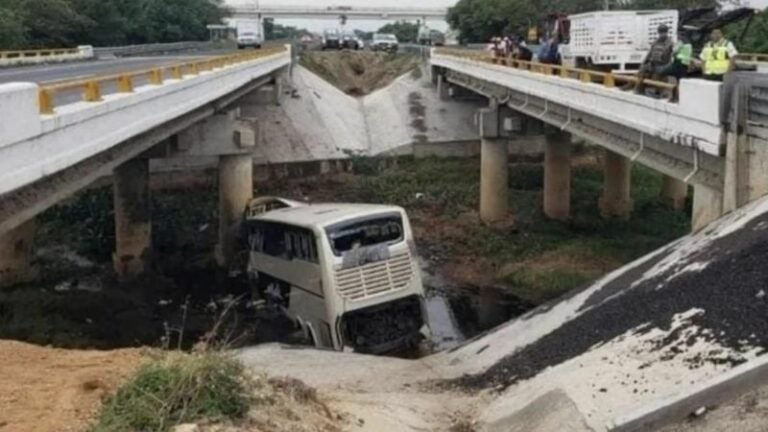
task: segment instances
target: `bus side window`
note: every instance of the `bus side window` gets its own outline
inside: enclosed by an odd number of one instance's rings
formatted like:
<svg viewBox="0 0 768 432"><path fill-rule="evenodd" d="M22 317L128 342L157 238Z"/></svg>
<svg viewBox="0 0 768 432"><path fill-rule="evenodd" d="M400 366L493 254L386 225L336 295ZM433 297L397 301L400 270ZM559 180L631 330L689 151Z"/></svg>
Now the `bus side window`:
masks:
<svg viewBox="0 0 768 432"><path fill-rule="evenodd" d="M248 239L251 252L252 251L258 252L262 252L264 248L264 231L263 227L259 224L252 224L250 228L249 238Z"/></svg>
<svg viewBox="0 0 768 432"><path fill-rule="evenodd" d="M264 253L275 257L284 257L287 250L285 230L281 227L274 224L265 224L265 227L263 239Z"/></svg>

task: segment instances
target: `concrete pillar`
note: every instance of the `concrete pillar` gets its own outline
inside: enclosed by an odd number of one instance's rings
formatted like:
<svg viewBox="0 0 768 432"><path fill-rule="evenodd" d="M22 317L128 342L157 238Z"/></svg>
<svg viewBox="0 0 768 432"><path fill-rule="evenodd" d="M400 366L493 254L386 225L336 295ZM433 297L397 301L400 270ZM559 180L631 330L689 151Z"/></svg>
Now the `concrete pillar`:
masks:
<svg viewBox="0 0 768 432"><path fill-rule="evenodd" d="M694 193L692 217L692 232L698 232L714 221L720 218L723 214L723 193L698 185L694 187Z"/></svg>
<svg viewBox="0 0 768 432"><path fill-rule="evenodd" d="M274 83L272 89L272 97L274 105L278 106L281 104L282 90L282 78L283 80L282 74L277 74L274 78Z"/></svg>
<svg viewBox="0 0 768 432"><path fill-rule="evenodd" d="M119 276L133 276L143 273L146 269L151 249L151 210L149 182L149 160L137 158L123 164L114 171L113 187L115 219L115 251L113 255L113 262L115 270Z"/></svg>
<svg viewBox="0 0 768 432"><path fill-rule="evenodd" d="M495 102L491 100L491 107L478 111L478 123L481 140L481 180L480 203L480 217L483 222L490 224L506 220L508 212L508 140L500 137L500 124L499 109Z"/></svg>
<svg viewBox="0 0 768 432"><path fill-rule="evenodd" d="M599 203L601 215L605 218L610 218L629 219L633 206L633 202L631 198L631 164L630 160L616 153L606 150L605 155L604 180L603 192Z"/></svg>
<svg viewBox="0 0 768 432"><path fill-rule="evenodd" d="M20 226L8 232L0 237L0 287L5 287L20 283L26 282L34 278L35 274L32 270L31 264L32 256L32 249L35 232L35 220L31 219Z"/></svg>
<svg viewBox="0 0 768 432"><path fill-rule="evenodd" d="M219 242L216 249L216 259L219 266L226 267L231 263L236 251L236 238L237 232L235 228L237 223L241 221L246 206L253 197L253 166L252 155L233 155L221 156L219 162Z"/></svg>
<svg viewBox="0 0 768 432"><path fill-rule="evenodd" d="M681 211L685 209L685 205L688 192L688 186L686 183L668 175L664 175L663 180L661 194L661 198L665 205L677 211Z"/></svg>
<svg viewBox="0 0 768 432"><path fill-rule="evenodd" d="M508 215L508 145L507 140L495 138L483 138L481 144L481 179L480 214L481 220L486 223L493 223L505 220Z"/></svg>
<svg viewBox="0 0 768 432"><path fill-rule="evenodd" d="M571 182L571 138L569 133L558 132L546 134L544 174L544 188L543 207L545 215L549 218L564 221L570 217Z"/></svg>
<svg viewBox="0 0 768 432"><path fill-rule="evenodd" d="M446 100L450 99L450 92L449 90L450 86L446 79L444 75L437 75L437 90L440 100Z"/></svg>

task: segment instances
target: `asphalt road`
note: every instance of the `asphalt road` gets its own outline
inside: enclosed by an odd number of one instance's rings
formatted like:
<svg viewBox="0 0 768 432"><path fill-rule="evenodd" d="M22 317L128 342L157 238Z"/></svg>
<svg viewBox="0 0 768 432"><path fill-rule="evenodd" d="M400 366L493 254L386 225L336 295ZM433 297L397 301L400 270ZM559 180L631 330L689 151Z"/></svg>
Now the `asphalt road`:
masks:
<svg viewBox="0 0 768 432"><path fill-rule="evenodd" d="M116 58L59 64L21 67L0 69L0 84L12 82L33 82L39 84L50 84L117 74L127 72L138 71L190 61L235 52L231 50L215 50L212 51L156 56ZM82 90L72 89L74 90L59 91L54 96L54 106L60 106L82 100ZM113 82L101 84L101 94L105 95L117 92L117 85ZM136 76L133 83L135 87L148 84L149 76Z"/></svg>
<svg viewBox="0 0 768 432"><path fill-rule="evenodd" d="M0 69L0 84L11 82L23 82L46 83L65 80L74 80L85 79L101 75L108 75L145 69L172 64L215 55L221 55L232 52L219 50L201 53L177 54L169 56L133 57L87 61L81 62L34 66L26 66L4 69Z"/></svg>

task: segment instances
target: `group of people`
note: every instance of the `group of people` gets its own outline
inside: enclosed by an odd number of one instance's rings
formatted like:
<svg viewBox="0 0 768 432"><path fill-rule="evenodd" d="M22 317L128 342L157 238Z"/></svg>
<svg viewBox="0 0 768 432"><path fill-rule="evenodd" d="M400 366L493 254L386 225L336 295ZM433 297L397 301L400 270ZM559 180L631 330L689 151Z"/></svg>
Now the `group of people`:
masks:
<svg viewBox="0 0 768 432"><path fill-rule="evenodd" d="M533 61L533 53L527 44L524 38L520 37L514 37L506 36L504 37L493 37L488 47L495 58L510 58L525 61Z"/></svg>
<svg viewBox="0 0 768 432"><path fill-rule="evenodd" d="M670 29L665 25L660 25L658 29L658 38L653 44L639 72L640 82L637 90L642 90L642 79L652 79L666 81L673 77L676 81L689 76L696 75L700 72L702 77L709 80L722 81L725 75L735 67L735 62L738 52L733 43L724 37L723 32L718 29L712 31L709 41L702 50L698 58L694 58L694 51L691 42L686 34L681 34L677 43L673 42L669 35Z"/></svg>
<svg viewBox="0 0 768 432"><path fill-rule="evenodd" d="M670 28L663 24L658 27L658 38L653 44L639 71L639 79L636 88L639 93L644 91L643 81L650 79L662 81L678 81L682 78L699 75L708 80L722 81L726 73L734 69L738 51L732 42L725 38L723 32L718 29L711 32L710 39L697 58L694 57L694 50L688 35L682 33L676 43L670 36ZM542 38L535 56L523 37L493 37L487 49L497 58L508 58L526 61L533 61L535 57L538 62L549 64L561 64L557 37Z"/></svg>

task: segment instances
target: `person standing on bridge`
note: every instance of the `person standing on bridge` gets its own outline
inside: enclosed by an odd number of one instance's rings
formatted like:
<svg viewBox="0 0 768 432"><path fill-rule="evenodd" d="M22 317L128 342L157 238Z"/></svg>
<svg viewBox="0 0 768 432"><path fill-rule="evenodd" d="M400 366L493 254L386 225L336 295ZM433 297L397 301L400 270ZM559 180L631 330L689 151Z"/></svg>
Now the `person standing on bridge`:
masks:
<svg viewBox="0 0 768 432"><path fill-rule="evenodd" d="M716 29L712 31L709 43L704 47L700 56L702 63L703 76L708 80L723 81L725 74L733 70L735 65L735 58L739 54L733 43L726 39L720 29Z"/></svg>
<svg viewBox="0 0 768 432"><path fill-rule="evenodd" d="M668 67L672 64L673 60L674 44L669 37L669 27L662 23L658 28L658 37L652 45L650 50L639 71L638 82L636 89L637 93L644 93L645 89L643 81L649 78L659 78Z"/></svg>

